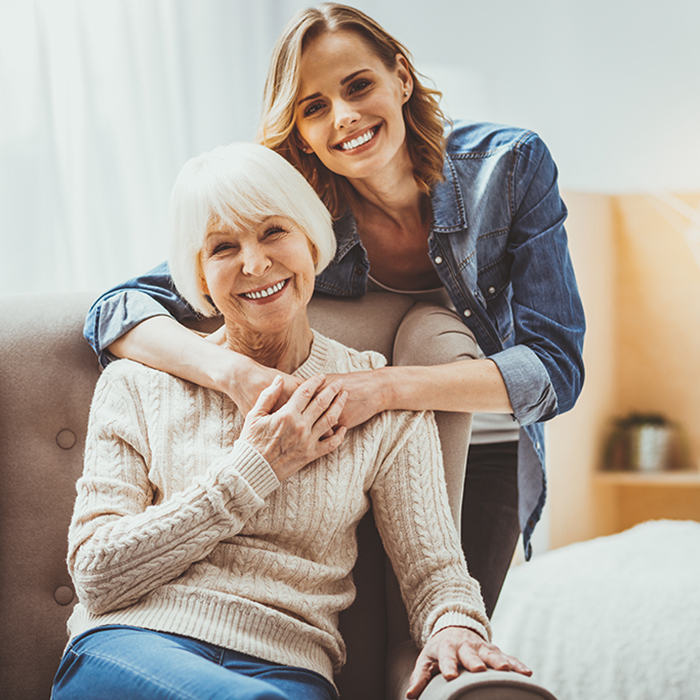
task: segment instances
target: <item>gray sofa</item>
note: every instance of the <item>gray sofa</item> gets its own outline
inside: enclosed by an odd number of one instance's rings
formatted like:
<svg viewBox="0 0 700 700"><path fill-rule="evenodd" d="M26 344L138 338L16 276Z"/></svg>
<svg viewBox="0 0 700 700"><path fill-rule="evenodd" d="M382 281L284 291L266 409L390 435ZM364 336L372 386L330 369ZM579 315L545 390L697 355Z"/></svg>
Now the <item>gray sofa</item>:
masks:
<svg viewBox="0 0 700 700"><path fill-rule="evenodd" d="M82 337L82 323L93 294L38 294L0 297L0 578L0 697L4 700L48 700L55 670L67 639L65 625L76 598L65 564L67 530L75 496L75 483L82 470L82 454L90 401L99 370L95 356ZM417 653L411 641L389 647L386 590L395 583L385 573L385 556L371 517L366 517L360 528L360 556L354 573L359 594L355 603L342 617L341 626L348 645L348 664L337 679L343 700L375 700L404 697L408 674ZM327 335L361 349L373 348L391 357L393 337L401 320L413 303L405 298L382 294L349 301L315 298L310 308L311 324ZM423 700L467 699L472 700L555 700L552 695L522 676L491 671L480 674L464 674L450 683L436 677L422 696Z"/></svg>

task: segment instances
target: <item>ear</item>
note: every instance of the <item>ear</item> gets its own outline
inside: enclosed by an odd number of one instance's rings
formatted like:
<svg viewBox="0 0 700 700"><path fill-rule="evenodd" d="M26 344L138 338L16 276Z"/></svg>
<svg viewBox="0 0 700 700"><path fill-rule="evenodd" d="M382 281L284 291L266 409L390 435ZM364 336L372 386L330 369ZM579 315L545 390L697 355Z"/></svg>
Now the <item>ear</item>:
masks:
<svg viewBox="0 0 700 700"><path fill-rule="evenodd" d="M399 80L402 93L402 104L409 100L413 90L413 81L407 60L402 54L396 54L396 73Z"/></svg>

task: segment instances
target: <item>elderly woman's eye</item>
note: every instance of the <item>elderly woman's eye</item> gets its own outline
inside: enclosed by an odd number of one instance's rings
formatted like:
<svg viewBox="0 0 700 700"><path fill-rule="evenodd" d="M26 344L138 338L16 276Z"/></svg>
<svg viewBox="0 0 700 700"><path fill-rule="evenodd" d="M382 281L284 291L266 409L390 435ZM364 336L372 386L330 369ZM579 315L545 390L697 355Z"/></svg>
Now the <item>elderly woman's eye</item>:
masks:
<svg viewBox="0 0 700 700"><path fill-rule="evenodd" d="M211 254L214 255L220 254L230 250L233 248L233 244L229 242L220 242L215 244L211 250Z"/></svg>
<svg viewBox="0 0 700 700"><path fill-rule="evenodd" d="M264 234L265 238L274 237L278 235L286 233L286 230L279 226L272 226L266 230Z"/></svg>

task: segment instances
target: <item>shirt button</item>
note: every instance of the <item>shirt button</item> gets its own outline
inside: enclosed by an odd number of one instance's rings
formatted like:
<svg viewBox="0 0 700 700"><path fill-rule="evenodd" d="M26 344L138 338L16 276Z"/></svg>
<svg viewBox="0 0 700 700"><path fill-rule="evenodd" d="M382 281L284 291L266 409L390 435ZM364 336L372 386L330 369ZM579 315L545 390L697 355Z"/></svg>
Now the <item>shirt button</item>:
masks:
<svg viewBox="0 0 700 700"><path fill-rule="evenodd" d="M463 313L464 316L468 318L469 317L472 315L472 311L469 309L465 309Z"/></svg>
<svg viewBox="0 0 700 700"><path fill-rule="evenodd" d="M496 288L492 286L488 288L488 293L492 295L495 294L496 290Z"/></svg>
<svg viewBox="0 0 700 700"><path fill-rule="evenodd" d="M436 264L440 264L443 262L443 258L439 256L437 256L434 261L435 261Z"/></svg>
<svg viewBox="0 0 700 700"><path fill-rule="evenodd" d="M363 269L361 267L357 267L355 270L355 275L358 276L362 276L364 273Z"/></svg>

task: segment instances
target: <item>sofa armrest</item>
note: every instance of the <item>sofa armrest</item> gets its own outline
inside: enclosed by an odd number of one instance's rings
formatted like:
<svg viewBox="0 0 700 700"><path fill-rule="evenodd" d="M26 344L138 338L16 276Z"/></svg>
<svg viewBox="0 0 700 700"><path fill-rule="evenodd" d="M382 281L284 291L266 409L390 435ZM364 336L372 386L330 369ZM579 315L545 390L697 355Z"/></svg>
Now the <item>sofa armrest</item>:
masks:
<svg viewBox="0 0 700 700"><path fill-rule="evenodd" d="M540 686L530 678L514 672L503 672L490 669L484 672L476 673L462 672L455 680L447 681L439 674L433 678L421 695L419 700L556 700L554 695ZM410 640L398 645L390 652L387 663L387 700L405 700L409 678L419 652L414 643Z"/></svg>

